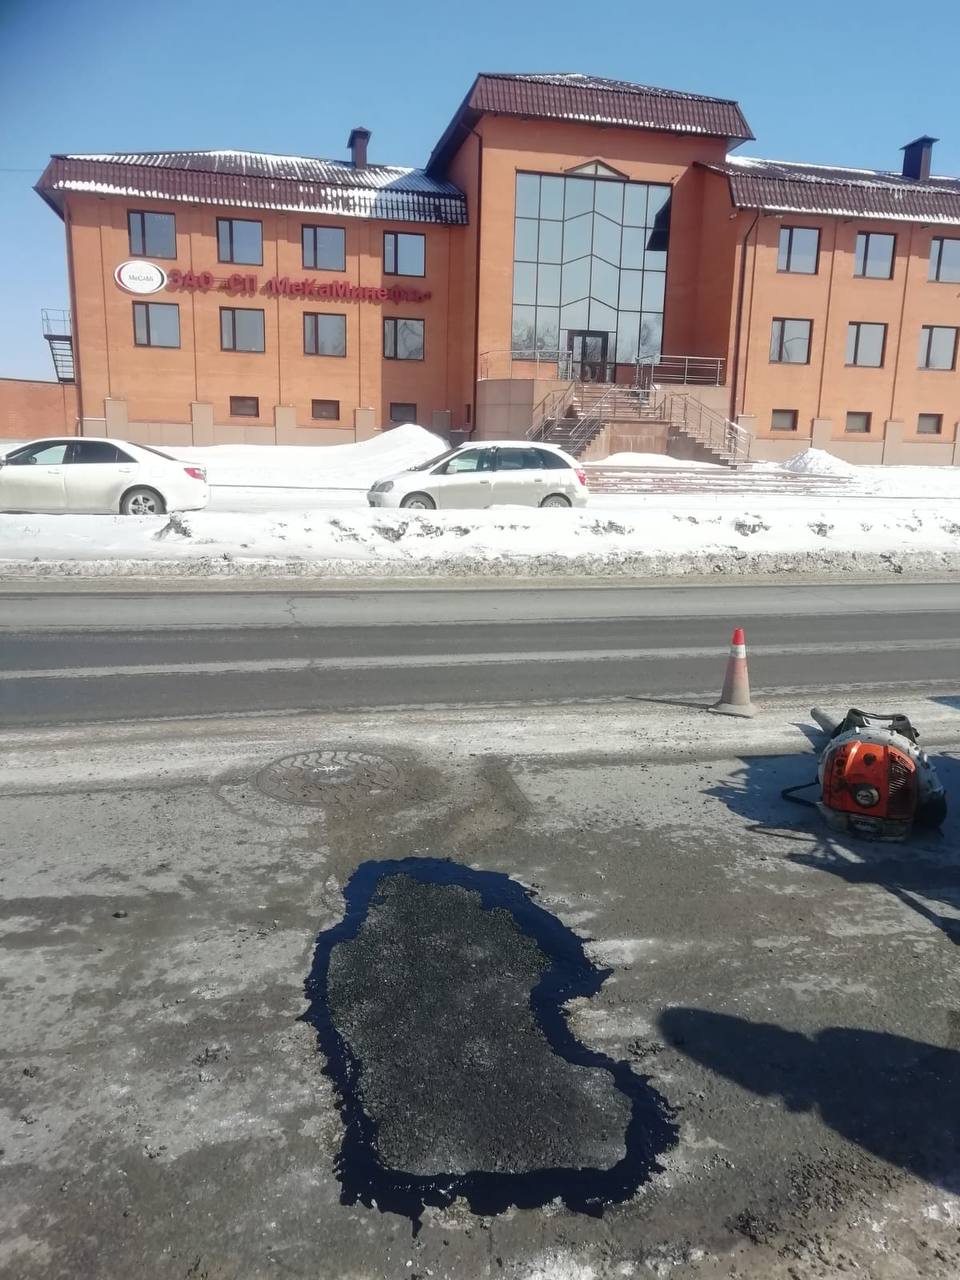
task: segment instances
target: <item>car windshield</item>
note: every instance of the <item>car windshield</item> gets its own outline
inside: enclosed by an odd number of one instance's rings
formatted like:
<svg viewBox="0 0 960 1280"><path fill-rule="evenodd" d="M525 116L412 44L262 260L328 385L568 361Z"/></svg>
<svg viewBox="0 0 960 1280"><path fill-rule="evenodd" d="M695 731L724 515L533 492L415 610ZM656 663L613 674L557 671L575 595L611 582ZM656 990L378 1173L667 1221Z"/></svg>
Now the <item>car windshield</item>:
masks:
<svg viewBox="0 0 960 1280"><path fill-rule="evenodd" d="M0 456L7 461L12 461L29 451L30 446L21 446L13 448L6 452L0 452Z"/></svg>
<svg viewBox="0 0 960 1280"><path fill-rule="evenodd" d="M419 472L425 471L449 458L459 451L456 449L448 449L447 451L409 469L411 471Z"/></svg>

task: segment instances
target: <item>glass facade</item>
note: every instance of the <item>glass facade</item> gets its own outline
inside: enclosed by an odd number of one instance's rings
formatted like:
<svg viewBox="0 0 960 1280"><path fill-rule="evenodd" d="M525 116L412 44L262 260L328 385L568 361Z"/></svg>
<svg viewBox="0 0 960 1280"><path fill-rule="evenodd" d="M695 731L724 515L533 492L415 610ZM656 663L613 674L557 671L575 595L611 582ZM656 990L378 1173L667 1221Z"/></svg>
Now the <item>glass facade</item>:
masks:
<svg viewBox="0 0 960 1280"><path fill-rule="evenodd" d="M563 176L518 173L516 187L512 348L515 359L525 355L573 352L574 334L606 335L606 361L631 364L640 359L658 359L661 353L671 194L670 185L635 183L603 177Z"/></svg>

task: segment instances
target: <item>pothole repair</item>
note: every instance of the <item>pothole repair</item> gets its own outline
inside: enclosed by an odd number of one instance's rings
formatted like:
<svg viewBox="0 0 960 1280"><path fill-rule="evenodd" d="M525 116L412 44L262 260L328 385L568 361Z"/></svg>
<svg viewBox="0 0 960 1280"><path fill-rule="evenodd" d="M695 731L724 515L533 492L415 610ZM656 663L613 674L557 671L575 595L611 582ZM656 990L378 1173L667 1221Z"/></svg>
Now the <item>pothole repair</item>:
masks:
<svg viewBox="0 0 960 1280"><path fill-rule="evenodd" d="M567 1000L596 994L611 971L592 965L579 938L533 900L529 891L507 876L428 858L363 863L345 888L346 914L337 926L320 934L305 992L311 1006L304 1017L316 1029L327 1073L337 1085L344 1134L336 1168L342 1200L408 1216L417 1230L426 1206L445 1207L461 1196L478 1215L542 1206L559 1197L571 1209L599 1217L607 1205L627 1199L660 1168L656 1158L678 1139L664 1099L625 1062L616 1061L576 1041L562 1012Z"/></svg>
<svg viewBox="0 0 960 1280"><path fill-rule="evenodd" d="M255 785L265 795L284 802L305 805L321 805L332 802L344 803L398 789L404 781L404 772L396 763L381 755L356 751L331 749L303 752L284 757L266 766L256 777Z"/></svg>

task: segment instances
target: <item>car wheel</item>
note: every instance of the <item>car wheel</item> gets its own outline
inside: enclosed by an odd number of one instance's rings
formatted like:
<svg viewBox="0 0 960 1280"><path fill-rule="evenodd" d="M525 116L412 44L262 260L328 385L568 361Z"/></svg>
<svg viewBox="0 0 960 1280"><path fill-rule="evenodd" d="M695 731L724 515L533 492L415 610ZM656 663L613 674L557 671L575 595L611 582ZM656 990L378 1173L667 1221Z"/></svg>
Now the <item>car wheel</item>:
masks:
<svg viewBox="0 0 960 1280"><path fill-rule="evenodd" d="M571 507L571 503L569 499L561 494L552 494L543 499L540 505L543 508Z"/></svg>
<svg viewBox="0 0 960 1280"><path fill-rule="evenodd" d="M434 500L426 494L420 493L414 493L406 496L402 499L400 504L401 508L410 509L432 510L436 509L436 504Z"/></svg>
<svg viewBox="0 0 960 1280"><path fill-rule="evenodd" d="M120 513L126 515L161 515L166 513L165 503L159 493L149 488L133 488L123 495L120 504Z"/></svg>

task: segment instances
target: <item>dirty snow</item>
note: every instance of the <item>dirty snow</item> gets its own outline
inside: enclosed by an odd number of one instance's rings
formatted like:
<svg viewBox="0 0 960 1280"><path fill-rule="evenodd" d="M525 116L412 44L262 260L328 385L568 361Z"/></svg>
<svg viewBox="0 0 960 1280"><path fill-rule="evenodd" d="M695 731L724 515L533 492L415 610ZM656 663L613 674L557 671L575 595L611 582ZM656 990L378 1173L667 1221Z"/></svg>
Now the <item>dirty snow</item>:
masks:
<svg viewBox="0 0 960 1280"><path fill-rule="evenodd" d="M207 575L240 574L453 575L475 573L487 575L748 573L759 570L834 572L902 572L905 566L936 571L960 569L960 501L896 504L861 499L786 503L777 495L708 507L687 505L674 511L672 495L656 495L629 509L545 510L509 506L479 511L417 512L352 509L246 513L203 511L172 517L0 515L0 575L138 573Z"/></svg>
<svg viewBox="0 0 960 1280"><path fill-rule="evenodd" d="M806 450L781 467L770 462L737 473L703 463L683 492L673 492L666 474L662 492L593 494L586 510L544 510L516 507L418 513L367 508L366 491L372 481L442 453L444 441L413 423L356 444L326 447L221 446L175 450L206 465L213 487L210 509L171 518L70 515L0 515L0 578L61 574L413 576L590 574L647 576L768 572L854 573L953 572L960 569L960 468L854 466L820 450ZM658 455L616 454L606 464L638 467L691 468ZM770 492L770 477L780 476L780 491Z"/></svg>

